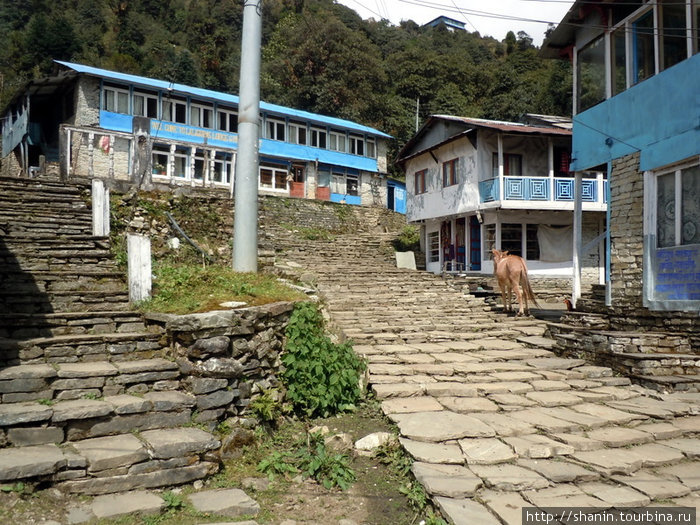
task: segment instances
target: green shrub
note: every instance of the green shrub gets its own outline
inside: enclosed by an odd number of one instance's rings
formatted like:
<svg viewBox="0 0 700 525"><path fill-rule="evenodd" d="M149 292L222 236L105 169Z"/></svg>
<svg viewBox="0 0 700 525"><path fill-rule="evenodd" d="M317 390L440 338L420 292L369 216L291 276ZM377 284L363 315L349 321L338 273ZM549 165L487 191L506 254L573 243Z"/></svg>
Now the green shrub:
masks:
<svg viewBox="0 0 700 525"><path fill-rule="evenodd" d="M297 412L303 413L310 417L326 417L337 412L352 409L362 394L359 383L360 377L365 368L365 362L356 355L349 343L335 344L325 335L323 318L314 303L297 303L290 319L286 331L286 343L282 361L285 368L282 374L282 380L287 389L287 398Z"/></svg>
<svg viewBox="0 0 700 525"><path fill-rule="evenodd" d="M414 226L405 226L397 238L392 241L392 244L395 250L399 252L414 251L420 251L420 230Z"/></svg>

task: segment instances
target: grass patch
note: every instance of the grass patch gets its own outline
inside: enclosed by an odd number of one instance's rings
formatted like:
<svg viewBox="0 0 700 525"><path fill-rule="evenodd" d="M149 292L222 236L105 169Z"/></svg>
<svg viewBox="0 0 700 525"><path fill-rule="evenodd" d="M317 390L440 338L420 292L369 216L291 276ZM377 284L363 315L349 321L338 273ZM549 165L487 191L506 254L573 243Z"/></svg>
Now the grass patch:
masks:
<svg viewBox="0 0 700 525"><path fill-rule="evenodd" d="M281 283L274 276L260 273L246 273L236 272L230 268L216 265L206 267L163 262L154 265L153 296L140 304L140 310L179 314L202 312L221 309L220 303L230 301L243 301L252 307L279 301L295 301L307 299L304 294Z"/></svg>

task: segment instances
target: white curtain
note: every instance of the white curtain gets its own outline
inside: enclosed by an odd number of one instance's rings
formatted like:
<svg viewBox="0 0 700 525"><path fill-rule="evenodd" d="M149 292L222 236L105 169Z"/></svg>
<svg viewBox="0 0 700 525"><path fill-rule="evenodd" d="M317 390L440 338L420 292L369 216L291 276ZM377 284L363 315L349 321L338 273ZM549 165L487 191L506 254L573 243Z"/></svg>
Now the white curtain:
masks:
<svg viewBox="0 0 700 525"><path fill-rule="evenodd" d="M539 224L537 234L540 251L540 261L547 262L565 262L572 261L573 257L573 226L559 227L555 227Z"/></svg>

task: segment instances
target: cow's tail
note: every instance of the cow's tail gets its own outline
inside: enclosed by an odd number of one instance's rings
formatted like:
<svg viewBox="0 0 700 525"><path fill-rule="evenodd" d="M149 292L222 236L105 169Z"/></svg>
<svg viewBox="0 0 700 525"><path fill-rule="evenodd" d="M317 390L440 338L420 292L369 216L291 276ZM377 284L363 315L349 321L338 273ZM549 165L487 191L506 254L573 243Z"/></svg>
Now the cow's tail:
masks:
<svg viewBox="0 0 700 525"><path fill-rule="evenodd" d="M531 301L535 306L539 308L540 306L535 296L531 286L528 278L527 269L525 265L524 266L523 271L521 275L521 286L526 297L528 301Z"/></svg>

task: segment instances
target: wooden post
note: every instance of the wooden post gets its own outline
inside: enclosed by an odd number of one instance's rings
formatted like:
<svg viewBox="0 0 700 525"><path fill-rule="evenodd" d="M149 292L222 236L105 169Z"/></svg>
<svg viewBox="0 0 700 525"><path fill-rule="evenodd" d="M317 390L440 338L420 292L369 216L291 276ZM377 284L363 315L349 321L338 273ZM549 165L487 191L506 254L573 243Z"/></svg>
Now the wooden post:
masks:
<svg viewBox="0 0 700 525"><path fill-rule="evenodd" d="M109 189L104 187L104 182L99 179L92 179L92 213L93 235L103 237L109 236L110 232L110 206Z"/></svg>
<svg viewBox="0 0 700 525"><path fill-rule="evenodd" d="M138 302L149 298L151 294L152 281L151 272L151 247L150 238L142 235L132 234L128 234L127 238L128 262L129 298L131 302Z"/></svg>

